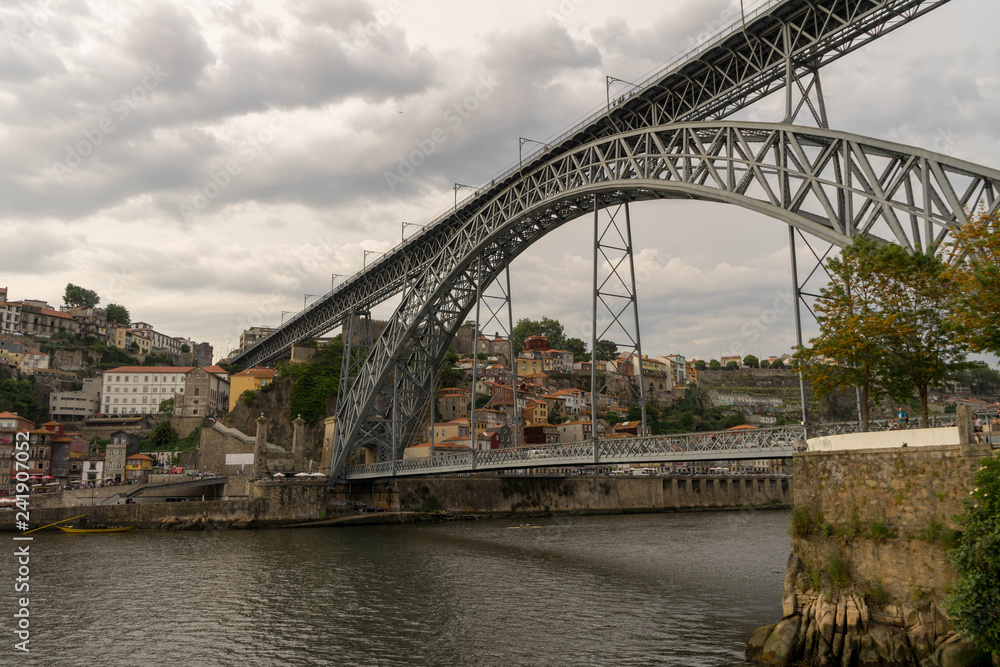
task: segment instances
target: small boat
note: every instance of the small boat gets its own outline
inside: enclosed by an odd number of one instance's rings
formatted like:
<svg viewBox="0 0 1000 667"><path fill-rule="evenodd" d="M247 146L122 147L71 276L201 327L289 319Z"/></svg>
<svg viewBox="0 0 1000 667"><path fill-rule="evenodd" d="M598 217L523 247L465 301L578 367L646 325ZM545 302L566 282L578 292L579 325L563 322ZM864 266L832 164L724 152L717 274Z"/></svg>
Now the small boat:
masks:
<svg viewBox="0 0 1000 667"><path fill-rule="evenodd" d="M116 527L104 528L80 528L57 526L57 527L64 532L74 534L101 533L107 533L124 532L132 529L137 526L131 526Z"/></svg>

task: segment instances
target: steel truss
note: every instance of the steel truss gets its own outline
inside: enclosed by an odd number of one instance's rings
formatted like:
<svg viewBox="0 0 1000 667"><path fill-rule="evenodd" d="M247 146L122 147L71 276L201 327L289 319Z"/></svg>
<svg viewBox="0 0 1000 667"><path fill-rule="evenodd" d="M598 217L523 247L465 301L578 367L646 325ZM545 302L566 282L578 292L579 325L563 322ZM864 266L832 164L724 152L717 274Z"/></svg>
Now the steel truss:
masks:
<svg viewBox="0 0 1000 667"><path fill-rule="evenodd" d="M642 354L629 205L627 201L603 209L607 221L601 222L602 204L595 192L593 205L594 213L594 273L592 303L593 321L591 347L591 411L592 437L596 440L599 435L597 427L599 396L616 384L622 385L628 394L639 401L641 412L641 423L637 435L646 435L646 393L642 363ZM617 349L612 358L604 357L598 343L605 341L614 343ZM610 361L611 366L604 365L602 384L598 385L598 365ZM638 392L631 384L638 377ZM629 372L631 365L636 364L633 371ZM623 356L626 361L618 363Z"/></svg>
<svg viewBox="0 0 1000 667"><path fill-rule="evenodd" d="M477 293L475 321L471 416L470 427L472 438L472 451L476 452L478 448L478 423L481 410L487 410L499 402L498 396L502 390L489 390L487 404L481 409L477 407L478 383L481 378L479 358L479 337L492 327L495 332L485 364L503 364L509 371L507 378L511 399L510 413L506 413L514 448L519 444L517 435L519 423L517 400L517 376L513 346L513 315L512 311L509 261L503 265L503 279L487 283L483 281L482 266L477 267ZM495 345L496 339L504 339L504 346L499 352ZM484 308L488 315L484 320L481 315Z"/></svg>
<svg viewBox="0 0 1000 667"><path fill-rule="evenodd" d="M468 215L413 283L347 395L341 397L333 471L338 474L348 451L370 427L380 388L401 360L410 386L426 387L448 344L475 303L478 280L494 281L502 269L535 241L570 220L594 211L596 193L604 207L631 201L685 198L729 203L763 213L834 245L845 246L856 236L873 236L910 248L938 248L954 226L968 223L967 212L983 205L990 212L1000 205L1000 172L916 148L819 128L806 128L777 124L724 122L714 124L694 123L647 129L607 138L548 161ZM420 407L416 398L400 402L398 417L412 421Z"/></svg>
<svg viewBox="0 0 1000 667"><path fill-rule="evenodd" d="M696 46L635 89L624 102L609 110L604 107L538 150L482 188L428 224L420 232L368 265L365 272L349 278L298 314L265 339L232 360L237 366L248 367L283 357L294 343L319 336L337 327L358 304L376 304L398 293L431 263L477 211L517 186L525 173L535 173L545 165L591 142L636 130L681 122L725 118L794 81L797 87L812 72L940 6L949 0L785 0L772 2L708 42Z"/></svg>

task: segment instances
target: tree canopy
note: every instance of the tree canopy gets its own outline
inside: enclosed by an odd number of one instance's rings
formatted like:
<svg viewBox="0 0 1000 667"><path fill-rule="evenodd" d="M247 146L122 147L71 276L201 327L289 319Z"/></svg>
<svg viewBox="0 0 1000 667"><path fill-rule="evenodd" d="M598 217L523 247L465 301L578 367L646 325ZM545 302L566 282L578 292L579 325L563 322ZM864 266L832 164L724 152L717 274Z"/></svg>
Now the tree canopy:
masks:
<svg viewBox="0 0 1000 667"><path fill-rule="evenodd" d="M63 301L66 306L93 308L100 302L100 298L95 291L91 290L69 283L67 283L63 297Z"/></svg>
<svg viewBox="0 0 1000 667"><path fill-rule="evenodd" d="M924 420L928 415L927 402L929 387L940 383L948 373L963 367L966 350L953 336L948 325L951 301L951 289L942 259L934 254L909 251L895 244L881 244L860 236L837 257L826 262L832 280L822 291L816 306L820 335L798 350L794 358L806 379L821 397L838 390L859 387L862 393L862 425L865 430L869 422L868 403L889 396L903 402L917 392Z"/></svg>
<svg viewBox="0 0 1000 667"><path fill-rule="evenodd" d="M523 349L525 340L531 335L545 335L553 349L562 349L565 345L565 337L563 325L557 320L542 316L541 320L522 319L518 321L513 330L512 336L515 355Z"/></svg>
<svg viewBox="0 0 1000 667"><path fill-rule="evenodd" d="M118 304L109 304L106 309L106 314L108 323L117 323L127 327L131 324L130 314L127 308Z"/></svg>
<svg viewBox="0 0 1000 667"><path fill-rule="evenodd" d="M961 340L969 345L973 352L991 352L1000 355L1000 213L996 212L989 215L980 215L953 232L952 241L949 245L952 260L945 276L955 287L951 322Z"/></svg>

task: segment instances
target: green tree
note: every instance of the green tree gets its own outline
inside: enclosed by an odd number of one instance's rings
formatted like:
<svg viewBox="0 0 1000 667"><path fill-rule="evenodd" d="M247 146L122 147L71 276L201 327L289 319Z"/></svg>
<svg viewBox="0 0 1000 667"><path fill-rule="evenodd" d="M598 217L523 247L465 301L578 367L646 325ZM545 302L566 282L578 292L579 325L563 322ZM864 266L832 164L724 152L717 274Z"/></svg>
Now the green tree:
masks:
<svg viewBox="0 0 1000 667"><path fill-rule="evenodd" d="M826 265L831 277L830 283L820 291L822 298L817 301L816 308L820 334L796 352L795 359L800 363L803 376L820 398L836 391L854 387L861 388L862 429L868 431L870 402L880 400L886 394L887 342L897 326L897 314L886 308L884 278L879 268L885 259L883 250L872 240L860 237L843 251L840 258L831 258Z"/></svg>
<svg viewBox="0 0 1000 667"><path fill-rule="evenodd" d="M173 411L174 403L174 399L172 396L171 398L161 401L158 407L158 412L165 414L171 414Z"/></svg>
<svg viewBox="0 0 1000 667"><path fill-rule="evenodd" d="M969 344L974 352L991 352L1000 355L1000 211L987 215L981 215L953 232L952 241L949 245L951 252L950 265L946 273L949 281L954 285L951 322L960 339Z"/></svg>
<svg viewBox="0 0 1000 667"><path fill-rule="evenodd" d="M695 363L695 367L697 371L703 371L707 369L707 363L703 360L697 360Z"/></svg>
<svg viewBox="0 0 1000 667"><path fill-rule="evenodd" d="M956 518L963 527L958 545L949 556L959 580L952 588L947 603L948 614L960 632L970 638L983 650L1000 654L1000 454L984 459L983 465L975 475L973 492L966 502L965 512Z"/></svg>
<svg viewBox="0 0 1000 667"><path fill-rule="evenodd" d="M280 375L293 378L290 405L290 414L301 415L308 423L313 424L326 417L328 401L337 395L344 349L343 344L337 339L319 349L308 363L280 364L279 369Z"/></svg>
<svg viewBox="0 0 1000 667"><path fill-rule="evenodd" d="M118 304L109 304L106 309L106 313L108 323L117 323L127 327L131 324L130 314L127 308Z"/></svg>
<svg viewBox="0 0 1000 667"><path fill-rule="evenodd" d="M769 361L765 359L761 359L759 363L759 367L762 369L767 369L771 366Z"/></svg>
<svg viewBox="0 0 1000 667"><path fill-rule="evenodd" d="M760 367L760 361L756 356L752 355L746 355L743 360L743 365L752 368L756 368Z"/></svg>
<svg viewBox="0 0 1000 667"><path fill-rule="evenodd" d="M565 345L565 338L563 325L557 320L542 316L541 320L520 319L514 327L512 334L513 348L516 354L523 350L525 340L531 335L543 335L547 337L551 346L556 349L562 349Z"/></svg>
<svg viewBox="0 0 1000 667"><path fill-rule="evenodd" d="M564 341L563 346L565 350L573 353L574 362L577 362L589 360L586 343L582 340L578 338L569 338Z"/></svg>
<svg viewBox="0 0 1000 667"><path fill-rule="evenodd" d="M719 360L713 359L710 360L708 365L710 370L721 370L721 364Z"/></svg>
<svg viewBox="0 0 1000 667"><path fill-rule="evenodd" d="M612 361L617 359L618 347L616 343L608 340L601 340L597 342L597 360L603 360Z"/></svg>
<svg viewBox="0 0 1000 667"><path fill-rule="evenodd" d="M727 362L726 367L725 365L726 370L738 370L739 368L739 363L733 360L734 361L731 361Z"/></svg>
<svg viewBox="0 0 1000 667"><path fill-rule="evenodd" d="M180 349L182 353L188 353L192 350L191 349L190 345L186 343L183 343Z"/></svg>
<svg viewBox="0 0 1000 667"><path fill-rule="evenodd" d="M91 290L69 283L66 286L63 298L64 304L71 307L80 307L93 308L100 302L100 298L95 291Z"/></svg>
<svg viewBox="0 0 1000 667"><path fill-rule="evenodd" d="M922 416L926 424L929 415L928 396L930 387L940 385L949 372L966 368L967 345L957 339L950 323L954 285L947 279L945 263L937 255L918 252L910 253L895 244L882 247L886 262L879 265L884 281L886 310L898 316L887 345L889 366L886 372L890 394L899 399L907 399L916 391L920 401Z"/></svg>
<svg viewBox="0 0 1000 667"><path fill-rule="evenodd" d="M613 411L608 411L599 417L606 421L609 426L614 426L619 423L620 420L617 412Z"/></svg>
<svg viewBox="0 0 1000 667"><path fill-rule="evenodd" d="M35 398L33 377L19 380L9 379L0 380L0 412L13 412L32 421L39 425L48 419L48 410Z"/></svg>
<svg viewBox="0 0 1000 667"><path fill-rule="evenodd" d="M158 449L164 449L168 445L177 439L177 434L168 420L162 420L151 431L149 439L156 445Z"/></svg>

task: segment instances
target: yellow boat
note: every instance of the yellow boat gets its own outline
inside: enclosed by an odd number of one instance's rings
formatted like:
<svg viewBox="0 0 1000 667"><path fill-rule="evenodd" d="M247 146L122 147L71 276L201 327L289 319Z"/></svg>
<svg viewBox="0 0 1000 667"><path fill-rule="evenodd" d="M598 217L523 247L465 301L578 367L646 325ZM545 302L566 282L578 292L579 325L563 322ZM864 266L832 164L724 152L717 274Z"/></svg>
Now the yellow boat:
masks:
<svg viewBox="0 0 1000 667"><path fill-rule="evenodd" d="M58 528L64 532L74 534L99 533L107 533L124 532L132 529L137 526L131 526L104 528L80 528L57 526Z"/></svg>

